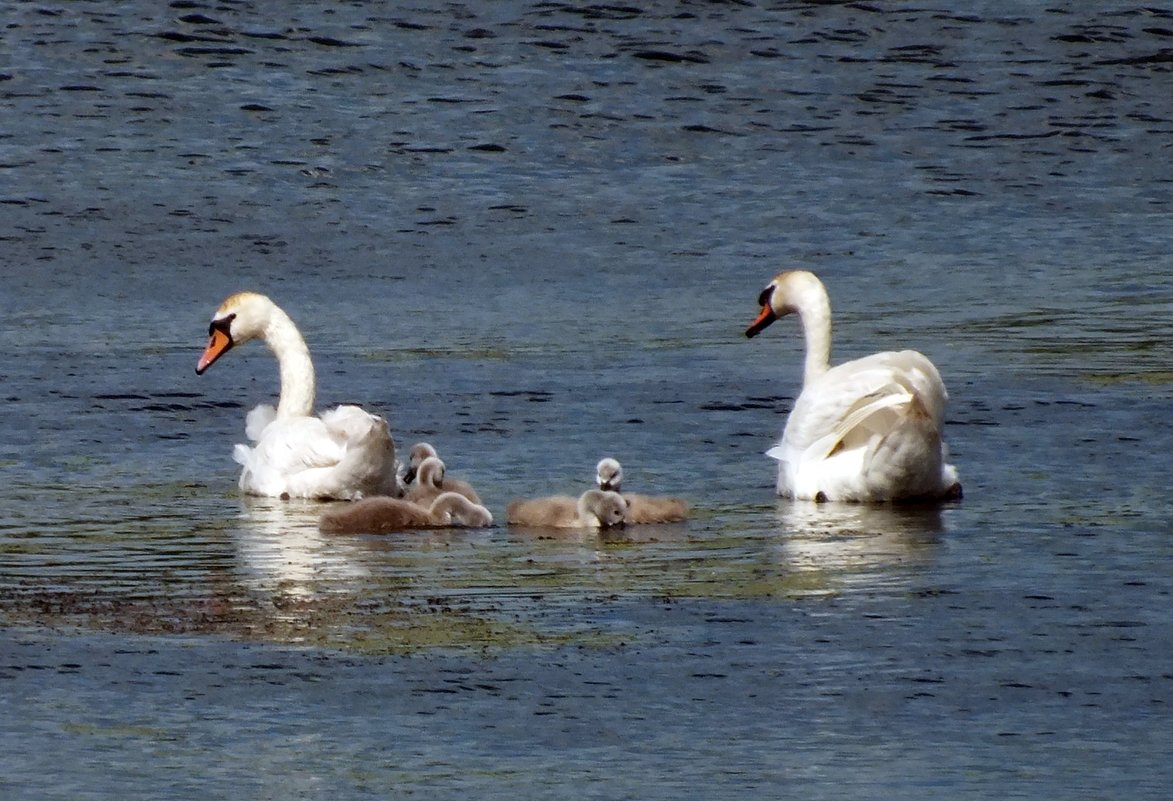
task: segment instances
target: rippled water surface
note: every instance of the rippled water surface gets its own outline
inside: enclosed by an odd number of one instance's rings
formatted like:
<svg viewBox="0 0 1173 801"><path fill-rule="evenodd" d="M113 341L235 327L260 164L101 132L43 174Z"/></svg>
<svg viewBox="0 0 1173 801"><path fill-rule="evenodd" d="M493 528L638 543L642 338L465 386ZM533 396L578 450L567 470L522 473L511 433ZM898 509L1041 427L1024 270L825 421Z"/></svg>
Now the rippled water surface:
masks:
<svg viewBox="0 0 1173 801"><path fill-rule="evenodd" d="M900 3L384 4L184 2L15 4L0 35L0 234L4 255L0 437L0 794L6 797L579 798L1165 798L1170 781L1173 642L1169 474L1173 315L1173 13L1139 5L970 3L962 10ZM630 489L683 495L695 508L689 523L551 540L508 529L324 538L315 528L321 505L241 498L230 454L248 409L276 394L276 365L261 345L242 346L198 379L193 370L211 314L226 294L247 287L272 295L303 328L318 366L319 406L354 400L386 414L401 448L427 438L501 519L508 499L585 487L603 454L623 460ZM952 393L946 432L967 496L938 510L815 506L774 500L770 447L800 386L801 337L790 319L749 343L741 336L762 285L781 268L816 269L833 295L837 360L888 348L917 347L936 361Z"/></svg>

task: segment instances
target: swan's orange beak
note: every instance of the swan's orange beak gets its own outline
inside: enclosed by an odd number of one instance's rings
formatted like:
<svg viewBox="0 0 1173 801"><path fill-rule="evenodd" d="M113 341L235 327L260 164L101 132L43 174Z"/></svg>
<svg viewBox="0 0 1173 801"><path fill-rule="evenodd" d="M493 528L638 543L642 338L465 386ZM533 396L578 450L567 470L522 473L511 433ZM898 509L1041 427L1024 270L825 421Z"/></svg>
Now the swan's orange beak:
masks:
<svg viewBox="0 0 1173 801"><path fill-rule="evenodd" d="M777 319L777 316L769 303L763 305L758 315L746 330L745 334L747 338L753 338Z"/></svg>
<svg viewBox="0 0 1173 801"><path fill-rule="evenodd" d="M200 375L233 346L231 335L218 328L213 328L210 333L209 342L198 362L196 368L196 374Z"/></svg>

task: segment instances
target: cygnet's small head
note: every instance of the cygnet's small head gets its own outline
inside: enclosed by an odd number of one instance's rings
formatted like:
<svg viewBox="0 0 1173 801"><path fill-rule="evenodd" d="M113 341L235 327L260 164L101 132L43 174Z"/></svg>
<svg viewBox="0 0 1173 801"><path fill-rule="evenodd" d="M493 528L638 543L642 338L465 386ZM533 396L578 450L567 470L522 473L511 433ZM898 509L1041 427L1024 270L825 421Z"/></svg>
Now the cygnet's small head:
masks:
<svg viewBox="0 0 1173 801"><path fill-rule="evenodd" d="M196 373L201 374L217 360L235 346L261 336L269 322L274 305L266 296L253 292L240 292L231 296L224 301L214 315L209 327L209 341L197 364Z"/></svg>
<svg viewBox="0 0 1173 801"><path fill-rule="evenodd" d="M589 490L582 497L580 503L580 514L583 509L597 520L600 528L610 528L624 525L626 519L627 503L619 493L611 491Z"/></svg>
<svg viewBox="0 0 1173 801"><path fill-rule="evenodd" d="M438 453L433 446L426 442L421 442L413 445L409 452L409 459L408 466L403 479L405 484L410 484L415 480L420 467L424 460L430 457L438 457Z"/></svg>
<svg viewBox="0 0 1173 801"><path fill-rule="evenodd" d="M622 526L626 520L627 510L627 503L621 495L615 492L605 492L599 507L598 517L603 528Z"/></svg>
<svg viewBox="0 0 1173 801"><path fill-rule="evenodd" d="M462 511L460 516L465 526L473 527L488 527L492 525L493 519L491 512L485 507L477 504L470 503Z"/></svg>
<svg viewBox="0 0 1173 801"><path fill-rule="evenodd" d="M596 479L599 490L620 492L623 476L621 464L615 459L608 457L598 461Z"/></svg>
<svg viewBox="0 0 1173 801"><path fill-rule="evenodd" d="M825 298L825 290L820 280L813 273L803 270L794 270L780 273L762 290L758 297L759 313L745 332L746 338L753 338L780 317L797 312L806 304L805 298L809 295L821 296Z"/></svg>
<svg viewBox="0 0 1173 801"><path fill-rule="evenodd" d="M432 513L442 525L450 525L456 523L471 527L487 527L492 525L492 516L488 509L469 500L457 492L444 492L433 501L431 508Z"/></svg>

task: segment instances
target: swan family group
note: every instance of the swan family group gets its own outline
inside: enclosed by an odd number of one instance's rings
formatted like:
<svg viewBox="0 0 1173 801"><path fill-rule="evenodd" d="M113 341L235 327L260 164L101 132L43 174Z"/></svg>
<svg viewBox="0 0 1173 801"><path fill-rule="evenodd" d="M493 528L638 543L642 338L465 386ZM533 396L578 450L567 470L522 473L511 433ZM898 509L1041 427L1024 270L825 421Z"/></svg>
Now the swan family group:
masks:
<svg viewBox="0 0 1173 801"><path fill-rule="evenodd" d="M351 404L314 415L315 374L307 345L290 317L265 295L242 291L227 298L212 317L208 343L195 368L199 375L235 346L259 337L278 359L281 388L278 406L259 405L247 414L245 430L250 444L236 444L232 457L241 465L240 488L248 494L276 497L351 501L328 509L320 519L320 530L330 533L379 533L434 526L488 526L493 518L471 485L445 475L445 466L432 446L422 442L413 447L403 476L387 420ZM753 338L782 315L797 314L807 343L802 390L790 413L780 442L766 453L778 461L777 491L780 496L813 501L886 502L959 498L962 489L941 435L947 392L936 368L926 356L912 350L882 352L830 367L831 311L826 288L812 272L796 270L779 273L759 295L760 313L744 333ZM604 528L627 524L676 522L688 518L688 503L678 498L632 494L622 491L622 466L607 457L597 464L596 484L578 496L555 496L511 501L506 512L509 525L546 528Z"/></svg>

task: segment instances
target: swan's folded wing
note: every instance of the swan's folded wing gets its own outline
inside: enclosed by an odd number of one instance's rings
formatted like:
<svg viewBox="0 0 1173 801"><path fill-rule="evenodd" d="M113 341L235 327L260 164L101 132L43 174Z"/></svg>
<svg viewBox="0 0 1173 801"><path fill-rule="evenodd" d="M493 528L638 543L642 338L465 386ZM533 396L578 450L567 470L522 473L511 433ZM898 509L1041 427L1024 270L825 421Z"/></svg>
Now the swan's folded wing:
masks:
<svg viewBox="0 0 1173 801"><path fill-rule="evenodd" d="M942 424L948 397L945 386L935 365L924 354L911 350L878 353L859 362L868 362L873 368L888 370L891 381L899 384L918 398L937 426Z"/></svg>
<svg viewBox="0 0 1173 801"><path fill-rule="evenodd" d="M275 421L265 430L265 436L254 446L252 462L255 470L271 470L283 476L290 476L302 470L331 467L338 464L346 453L346 447L333 436L319 418L300 417Z"/></svg>
<svg viewBox="0 0 1173 801"><path fill-rule="evenodd" d="M847 445L854 440L865 439L872 433L880 433L871 428L861 437L853 436L861 426L866 426L867 422L883 410L908 405L915 397L897 384L889 384L877 391L858 399L834 425L831 430L807 446L804 453L805 458L820 459L826 458L843 445Z"/></svg>
<svg viewBox="0 0 1173 801"><path fill-rule="evenodd" d="M908 382L888 361L885 353L841 365L825 374L812 387L807 387L797 401L789 419L784 442L779 446L802 454L804 459L822 459L832 454L856 429L878 413L909 403L915 394Z"/></svg>

